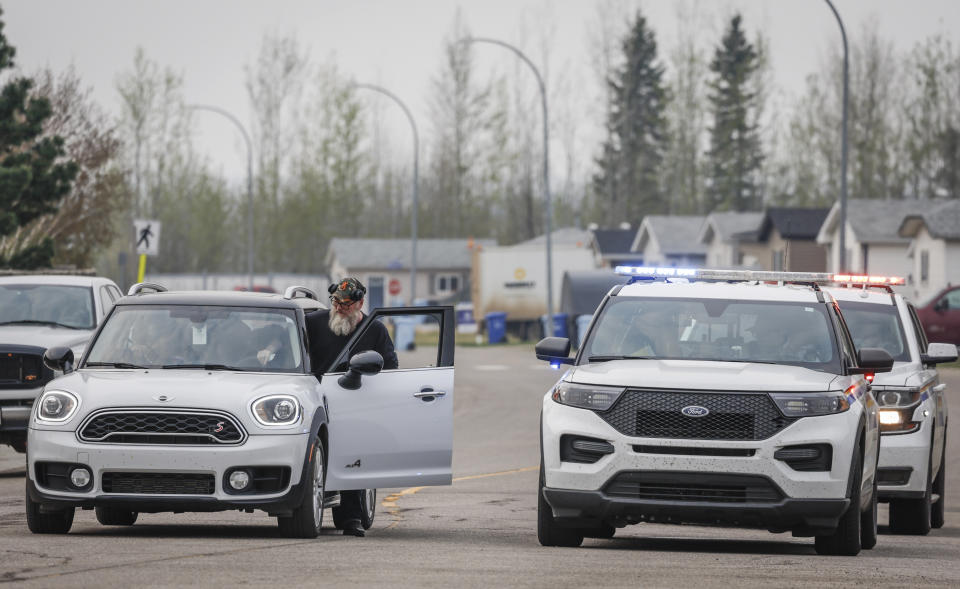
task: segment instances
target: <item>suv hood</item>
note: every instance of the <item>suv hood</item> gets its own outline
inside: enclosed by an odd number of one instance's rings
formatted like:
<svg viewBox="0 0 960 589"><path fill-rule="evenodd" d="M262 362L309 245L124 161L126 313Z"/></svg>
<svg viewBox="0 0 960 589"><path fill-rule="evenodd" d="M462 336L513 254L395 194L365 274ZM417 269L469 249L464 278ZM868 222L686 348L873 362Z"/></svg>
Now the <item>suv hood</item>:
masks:
<svg viewBox="0 0 960 589"><path fill-rule="evenodd" d="M895 362L891 371L887 373L880 373L876 374L873 382L874 387L893 386L899 387L910 386L918 386L933 376L932 371L924 370L915 363L907 362Z"/></svg>
<svg viewBox="0 0 960 589"><path fill-rule="evenodd" d="M599 362L577 366L571 370L566 380L579 383L615 386L674 389L756 391L828 391L837 375L794 366L750 363L679 360L618 360Z"/></svg>
<svg viewBox="0 0 960 589"><path fill-rule="evenodd" d="M77 330L59 327L33 324L35 325L12 325L0 326L0 346L7 344L34 346L45 348L57 346L65 346L74 348L88 341L92 336L94 330Z"/></svg>

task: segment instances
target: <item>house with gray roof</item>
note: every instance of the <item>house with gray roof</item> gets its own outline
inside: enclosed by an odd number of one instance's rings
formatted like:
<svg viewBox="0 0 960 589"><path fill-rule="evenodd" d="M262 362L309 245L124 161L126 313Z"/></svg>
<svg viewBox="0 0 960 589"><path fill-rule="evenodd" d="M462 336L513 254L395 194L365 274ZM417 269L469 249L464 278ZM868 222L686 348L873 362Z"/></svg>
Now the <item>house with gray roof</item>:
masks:
<svg viewBox="0 0 960 589"><path fill-rule="evenodd" d="M642 221L630 251L641 253L644 265L653 266L704 266L707 249L705 245L698 239L706 217L695 215L646 215Z"/></svg>
<svg viewBox="0 0 960 589"><path fill-rule="evenodd" d="M411 283L410 278L412 251L410 239L333 238L329 245L325 262L333 280L348 276L357 277L368 289L365 304L367 308L410 304ZM496 246L496 241L491 239L421 239L417 239L416 299L448 299L470 293L468 283L474 250Z"/></svg>
<svg viewBox="0 0 960 589"><path fill-rule="evenodd" d="M627 227L618 229L593 229L591 244L597 258L597 267L614 268L618 265L642 264L643 260L639 253L630 250L637 233L637 229Z"/></svg>
<svg viewBox="0 0 960 589"><path fill-rule="evenodd" d="M724 212L714 212L707 216L701 228L698 239L706 248L706 266L714 268L759 267L759 251L763 247L757 245L759 230L765 214L758 212L745 212L728 211Z"/></svg>
<svg viewBox="0 0 960 589"><path fill-rule="evenodd" d="M816 241L827 248L827 270L831 272L844 271L868 274L906 276L912 269L907 253L911 239L898 233L905 217L929 207L929 201L907 200L849 199L847 209L847 220L845 230L846 268L839 269L840 204L836 203L830 210L817 235Z"/></svg>
<svg viewBox="0 0 960 589"><path fill-rule="evenodd" d="M960 283L960 200L948 201L925 201L922 209L918 208L903 219L898 230L900 236L911 240L907 253L912 268L907 277L911 296L918 301L925 301L948 285Z"/></svg>
<svg viewBox="0 0 960 589"><path fill-rule="evenodd" d="M758 249L760 268L776 271L822 272L826 271L826 249L816 241L820 229L830 211L826 208L790 207L770 207L765 210L760 226L756 235L757 241L762 247Z"/></svg>

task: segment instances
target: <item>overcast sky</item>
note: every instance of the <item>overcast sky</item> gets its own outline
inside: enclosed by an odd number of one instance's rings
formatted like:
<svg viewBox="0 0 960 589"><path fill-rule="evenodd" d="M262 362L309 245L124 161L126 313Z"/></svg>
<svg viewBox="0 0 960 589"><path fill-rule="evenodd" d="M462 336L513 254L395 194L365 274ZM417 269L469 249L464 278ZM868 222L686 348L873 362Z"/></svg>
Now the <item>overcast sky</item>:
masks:
<svg viewBox="0 0 960 589"><path fill-rule="evenodd" d="M421 135L429 141L428 108L430 81L440 67L443 38L449 35L457 7L472 34L523 44L535 62L541 57L537 40L545 29L553 29L551 67L573 81L583 107L596 104L600 89L595 75L590 72L591 36L601 3L628 10L639 4L656 31L663 57L675 38L677 0L612 1L562 0L81 0L0 0L7 38L17 49L17 65L28 72L47 66L58 72L72 64L92 90L94 98L111 113L118 113L115 77L131 66L136 47L143 47L148 57L183 74L187 101L213 104L233 112L246 124L251 118L244 82L244 66L254 60L264 34L295 35L317 63L334 58L340 70L359 81L384 85L407 102L419 122ZM714 45L727 17L735 10L742 11L747 31L763 30L770 41L775 80L786 93L800 93L806 76L818 68L830 43L841 43L836 23L824 0L686 0L715 31L708 43ZM955 39L960 31L960 0L834 0L852 39L869 17L877 19L882 36L892 40L900 51L933 34L943 33ZM211 114L196 117L200 147L232 177L243 172L244 152L228 123ZM405 120L397 109L383 107L393 144L408 141ZM507 64L514 58L501 48L477 46L482 67ZM591 143L583 139L579 157L589 163ZM590 138L589 128L580 136Z"/></svg>

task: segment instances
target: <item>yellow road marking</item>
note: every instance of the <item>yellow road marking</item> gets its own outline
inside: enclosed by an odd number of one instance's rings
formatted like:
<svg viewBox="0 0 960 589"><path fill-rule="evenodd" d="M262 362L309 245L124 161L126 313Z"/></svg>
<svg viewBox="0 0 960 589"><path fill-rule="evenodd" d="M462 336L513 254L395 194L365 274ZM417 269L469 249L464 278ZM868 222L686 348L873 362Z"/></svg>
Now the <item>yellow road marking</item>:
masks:
<svg viewBox="0 0 960 589"><path fill-rule="evenodd" d="M395 520L385 529L391 529L397 526L403 519L399 512L397 502L401 497L412 495L427 487L424 486L408 488L396 493L391 494L384 498L381 504ZM457 477L452 479L454 483L462 481L506 475L532 471L537 470L540 466L530 466L521 468L495 472Z"/></svg>

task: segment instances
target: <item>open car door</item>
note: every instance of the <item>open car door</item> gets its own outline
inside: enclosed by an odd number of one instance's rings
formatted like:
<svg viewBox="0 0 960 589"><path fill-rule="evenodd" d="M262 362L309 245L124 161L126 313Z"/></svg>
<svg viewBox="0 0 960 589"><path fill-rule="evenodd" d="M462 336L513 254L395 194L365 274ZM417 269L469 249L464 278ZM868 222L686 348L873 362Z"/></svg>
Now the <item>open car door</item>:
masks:
<svg viewBox="0 0 960 589"><path fill-rule="evenodd" d="M455 315L453 306L403 307L375 309L360 326L333 366L341 368L323 376L320 385L327 407L329 435L326 489L333 491L415 486L448 485L452 482L452 447ZM356 354L366 351L357 348L362 334L375 322L381 322L388 327L398 357L399 367L360 377L359 387L352 390L341 385L345 364Z"/></svg>

